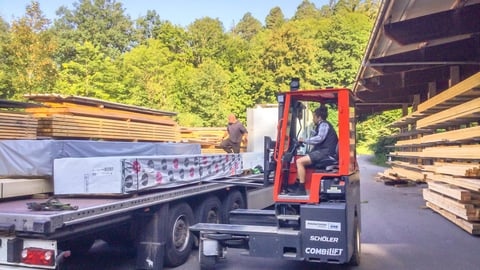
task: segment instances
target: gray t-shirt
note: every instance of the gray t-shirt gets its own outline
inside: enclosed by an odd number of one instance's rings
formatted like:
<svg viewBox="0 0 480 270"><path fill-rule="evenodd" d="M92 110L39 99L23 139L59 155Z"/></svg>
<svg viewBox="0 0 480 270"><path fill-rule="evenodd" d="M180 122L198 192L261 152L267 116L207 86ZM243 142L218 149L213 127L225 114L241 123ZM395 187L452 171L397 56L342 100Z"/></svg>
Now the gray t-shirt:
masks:
<svg viewBox="0 0 480 270"><path fill-rule="evenodd" d="M227 132L228 130L230 140L235 143L240 143L244 134L249 132L247 130L240 121L238 121L234 123L229 123L227 126Z"/></svg>

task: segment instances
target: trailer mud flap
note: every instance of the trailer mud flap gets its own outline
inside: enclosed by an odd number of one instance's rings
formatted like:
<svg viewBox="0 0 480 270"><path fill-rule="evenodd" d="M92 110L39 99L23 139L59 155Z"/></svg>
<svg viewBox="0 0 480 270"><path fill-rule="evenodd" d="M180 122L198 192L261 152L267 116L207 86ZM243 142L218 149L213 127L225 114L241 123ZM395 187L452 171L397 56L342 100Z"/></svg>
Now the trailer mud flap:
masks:
<svg viewBox="0 0 480 270"><path fill-rule="evenodd" d="M307 261L336 263L346 263L348 260L348 249L346 218L346 203L322 203L318 205L301 205L302 235L302 246L303 256Z"/></svg>

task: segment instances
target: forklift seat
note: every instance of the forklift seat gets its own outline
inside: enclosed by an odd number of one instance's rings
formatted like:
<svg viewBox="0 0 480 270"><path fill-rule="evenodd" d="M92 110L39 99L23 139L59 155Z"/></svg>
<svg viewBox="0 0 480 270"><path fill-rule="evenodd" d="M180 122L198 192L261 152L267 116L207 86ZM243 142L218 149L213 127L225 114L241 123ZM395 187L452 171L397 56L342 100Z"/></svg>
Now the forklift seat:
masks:
<svg viewBox="0 0 480 270"><path fill-rule="evenodd" d="M312 164L313 168L317 169L318 170L326 170L326 168L331 166L334 165L338 165L338 161L335 157L329 156L328 157L314 164Z"/></svg>
<svg viewBox="0 0 480 270"><path fill-rule="evenodd" d="M306 167L308 168L312 168L319 172L332 171L338 169L338 143L336 147L336 152L335 156L330 156L330 155L324 159L320 160L320 161L310 165Z"/></svg>

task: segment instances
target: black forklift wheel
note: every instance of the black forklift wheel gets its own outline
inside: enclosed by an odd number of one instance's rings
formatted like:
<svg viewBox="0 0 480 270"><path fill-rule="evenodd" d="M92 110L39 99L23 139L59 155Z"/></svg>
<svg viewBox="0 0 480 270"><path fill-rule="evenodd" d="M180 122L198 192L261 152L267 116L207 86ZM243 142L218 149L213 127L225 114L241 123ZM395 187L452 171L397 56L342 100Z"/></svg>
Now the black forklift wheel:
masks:
<svg viewBox="0 0 480 270"><path fill-rule="evenodd" d="M358 266L360 263L360 245L361 247L360 240L360 228L358 223L358 219L359 218L355 217L354 222L354 238L352 239L353 243L353 251L352 256L349 262L349 265L356 266Z"/></svg>

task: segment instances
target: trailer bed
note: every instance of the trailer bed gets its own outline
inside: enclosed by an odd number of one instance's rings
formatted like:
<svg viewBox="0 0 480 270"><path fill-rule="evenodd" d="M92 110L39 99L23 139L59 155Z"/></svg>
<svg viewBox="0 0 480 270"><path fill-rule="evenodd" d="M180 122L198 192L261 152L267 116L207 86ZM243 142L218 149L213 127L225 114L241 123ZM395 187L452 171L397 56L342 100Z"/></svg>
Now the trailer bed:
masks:
<svg viewBox="0 0 480 270"><path fill-rule="evenodd" d="M35 202L40 203L45 202L47 199L19 199L0 202L0 220L1 230L13 230L17 233L30 235L34 234L43 235L50 235L55 233L60 230L64 230L71 226L98 220L102 218L114 219L115 218L128 218L128 215L121 215L140 209L157 205L163 203L213 191L222 189L233 186L243 185L247 187L262 187L263 175L252 175L248 176L230 177L212 182L195 183L189 186L184 186L175 189L150 191L142 194L134 194L129 197L57 197L64 204L69 204L72 206L78 206L78 210L48 211L35 211L28 209L27 203Z"/></svg>

